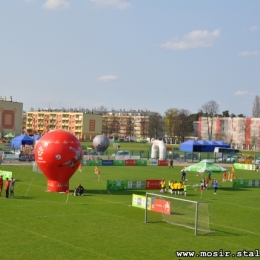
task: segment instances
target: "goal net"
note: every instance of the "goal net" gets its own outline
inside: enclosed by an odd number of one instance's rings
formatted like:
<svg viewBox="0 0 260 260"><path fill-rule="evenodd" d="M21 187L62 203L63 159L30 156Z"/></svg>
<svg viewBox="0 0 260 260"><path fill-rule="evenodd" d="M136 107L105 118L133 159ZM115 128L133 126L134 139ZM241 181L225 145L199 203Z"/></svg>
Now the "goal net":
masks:
<svg viewBox="0 0 260 260"><path fill-rule="evenodd" d="M213 207L213 203L193 201L174 197L166 196L158 194L150 193L146 193L145 218L145 223L166 222L170 224L181 226L192 229L194 229L195 235L199 235L214 232L214 222Z"/></svg>

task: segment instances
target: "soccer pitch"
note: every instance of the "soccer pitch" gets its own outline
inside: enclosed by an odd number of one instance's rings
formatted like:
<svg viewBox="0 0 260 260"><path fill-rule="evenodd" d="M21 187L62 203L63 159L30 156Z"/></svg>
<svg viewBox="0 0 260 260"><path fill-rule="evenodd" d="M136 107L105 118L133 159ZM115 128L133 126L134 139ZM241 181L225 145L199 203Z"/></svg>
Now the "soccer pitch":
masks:
<svg viewBox="0 0 260 260"><path fill-rule="evenodd" d="M193 173L187 172L188 190L185 199L204 202L212 202L214 206L214 214L215 232L209 234L194 236L194 231L180 226L171 225L165 222L144 223L144 209L130 206L132 202L132 194L145 195L146 190L107 191L106 186L106 180L141 180L152 179L181 180L181 166L176 166L172 169L165 167L148 167L100 166L101 176L100 181L94 173L94 167L87 166L83 167L83 172L75 172L70 181L71 194L79 182L87 189L83 197L57 193L46 192L47 181L44 175L32 172L32 166L18 166L6 165L1 166L1 170L11 171L16 181L14 198L5 199L3 190L0 200L1 241L0 254L0 259L35 259L39 260L44 259L103 259L127 259L131 260L146 259L185 259L176 255L176 251L193 251L197 254L204 250L209 257L213 251L221 253L227 251L233 254L245 250L249 252L259 250L260 232L259 218L260 210L260 188L232 188L231 182L222 183L222 174L213 173L212 177L218 179L220 186L215 196L212 189L203 191L202 198L198 188L192 186L200 183L201 177ZM260 173L243 170L236 170L236 177L248 179L260 179ZM159 193L159 190L149 190L149 192ZM168 194L166 196L177 196Z"/></svg>

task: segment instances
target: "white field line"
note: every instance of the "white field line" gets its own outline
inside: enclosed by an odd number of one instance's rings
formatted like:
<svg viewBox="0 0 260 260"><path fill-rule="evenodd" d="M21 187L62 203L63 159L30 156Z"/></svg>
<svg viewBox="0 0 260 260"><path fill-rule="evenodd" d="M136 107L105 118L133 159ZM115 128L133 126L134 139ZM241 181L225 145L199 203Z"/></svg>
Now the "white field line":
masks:
<svg viewBox="0 0 260 260"><path fill-rule="evenodd" d="M71 248L77 249L77 250L89 252L103 257L105 259L116 259L111 257L110 257L106 255L99 253L95 251L88 250L82 247L79 247L72 245L71 244L58 239L52 238L54 237L47 236L43 234L26 229L18 227L14 225L7 223L3 223L6 225L4 226L9 226L16 230L16 231L19 230L29 233L54 242L64 245Z"/></svg>

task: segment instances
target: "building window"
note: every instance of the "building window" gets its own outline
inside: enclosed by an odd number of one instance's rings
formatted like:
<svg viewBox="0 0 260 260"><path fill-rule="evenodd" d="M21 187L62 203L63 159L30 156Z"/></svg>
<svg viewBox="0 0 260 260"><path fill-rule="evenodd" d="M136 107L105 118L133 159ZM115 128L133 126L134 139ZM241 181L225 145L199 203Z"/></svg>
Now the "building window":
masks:
<svg viewBox="0 0 260 260"><path fill-rule="evenodd" d="M95 131L95 120L89 120L89 131Z"/></svg>

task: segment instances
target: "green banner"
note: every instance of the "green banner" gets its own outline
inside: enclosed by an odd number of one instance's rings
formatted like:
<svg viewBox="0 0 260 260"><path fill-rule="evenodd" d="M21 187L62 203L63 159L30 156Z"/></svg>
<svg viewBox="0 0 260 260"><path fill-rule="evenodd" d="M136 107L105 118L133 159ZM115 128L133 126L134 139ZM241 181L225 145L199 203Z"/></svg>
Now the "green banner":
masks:
<svg viewBox="0 0 260 260"><path fill-rule="evenodd" d="M114 166L125 166L125 160L114 160Z"/></svg>
<svg viewBox="0 0 260 260"><path fill-rule="evenodd" d="M110 190L125 190L127 187L127 181L125 180L107 180L107 189Z"/></svg>
<svg viewBox="0 0 260 260"><path fill-rule="evenodd" d="M101 166L102 164L102 160L89 160L88 162L88 166Z"/></svg>
<svg viewBox="0 0 260 260"><path fill-rule="evenodd" d="M240 188L247 187L248 185L248 181L250 180L246 179L234 179L233 182L233 187Z"/></svg>
<svg viewBox="0 0 260 260"><path fill-rule="evenodd" d="M147 166L147 160L136 160L136 166Z"/></svg>
<svg viewBox="0 0 260 260"><path fill-rule="evenodd" d="M1 171L0 169L0 175L2 175L4 181L5 180L6 180L7 177L9 179L12 178L12 172L6 171Z"/></svg>

